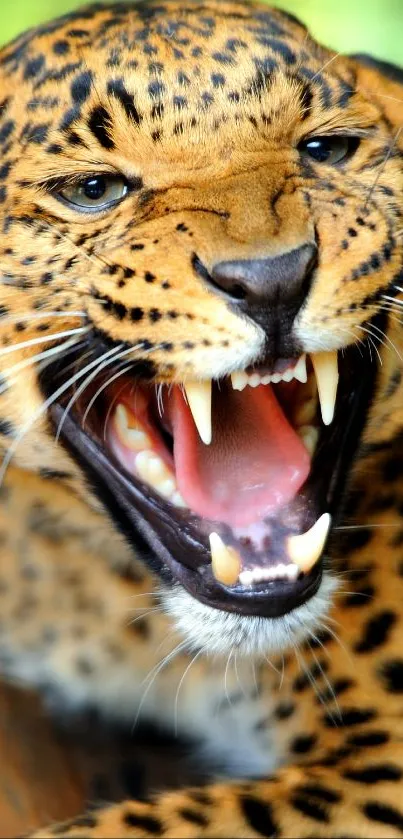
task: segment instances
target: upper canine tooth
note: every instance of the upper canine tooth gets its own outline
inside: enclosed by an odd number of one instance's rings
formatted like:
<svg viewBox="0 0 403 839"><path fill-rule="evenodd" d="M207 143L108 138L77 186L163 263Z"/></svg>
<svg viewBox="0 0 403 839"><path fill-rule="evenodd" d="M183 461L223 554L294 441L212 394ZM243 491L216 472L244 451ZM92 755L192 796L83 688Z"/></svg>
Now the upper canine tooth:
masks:
<svg viewBox="0 0 403 839"><path fill-rule="evenodd" d="M212 380L199 381L193 381L183 385L184 391L196 426L200 437L205 445L210 445L212 440Z"/></svg>
<svg viewBox="0 0 403 839"><path fill-rule="evenodd" d="M325 352L315 353L311 355L312 362L316 376L320 403L323 422L326 425L330 425L334 417L339 378L338 365L338 358L337 351Z"/></svg>
<svg viewBox="0 0 403 839"><path fill-rule="evenodd" d="M306 355L302 355L293 371L294 378L298 380L299 382L303 383L307 383L307 378Z"/></svg>
<svg viewBox="0 0 403 839"><path fill-rule="evenodd" d="M243 371L236 371L231 376L232 386L233 390L240 391L244 390L248 383L248 375Z"/></svg>
<svg viewBox="0 0 403 839"><path fill-rule="evenodd" d="M241 560L238 554L234 548L225 546L220 536L216 533L212 533L209 538L212 558L212 569L214 576L218 582L228 586L233 585L237 582L241 571Z"/></svg>
<svg viewBox="0 0 403 839"><path fill-rule="evenodd" d="M326 513L320 517L312 528L304 534L297 536L292 536L288 538L287 543L288 556L295 565L304 573L308 573L318 561L323 551L328 535L331 523L331 518L330 514Z"/></svg>

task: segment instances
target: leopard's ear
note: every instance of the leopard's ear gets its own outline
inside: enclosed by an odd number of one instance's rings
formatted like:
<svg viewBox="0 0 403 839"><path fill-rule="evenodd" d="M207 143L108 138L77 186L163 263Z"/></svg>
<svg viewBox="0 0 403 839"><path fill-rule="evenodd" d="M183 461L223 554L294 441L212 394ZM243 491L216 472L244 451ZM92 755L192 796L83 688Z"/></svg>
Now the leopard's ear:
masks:
<svg viewBox="0 0 403 839"><path fill-rule="evenodd" d="M374 100L397 131L403 127L403 68L388 62L376 59L366 54L357 54L350 57L355 69L357 87L365 91L369 98ZM399 146L403 145L403 136L399 141Z"/></svg>
<svg viewBox="0 0 403 839"><path fill-rule="evenodd" d="M383 76L387 79L403 86L403 68L383 60L376 59L369 55L364 53L359 53L351 56L354 60L363 65L378 71L378 75Z"/></svg>

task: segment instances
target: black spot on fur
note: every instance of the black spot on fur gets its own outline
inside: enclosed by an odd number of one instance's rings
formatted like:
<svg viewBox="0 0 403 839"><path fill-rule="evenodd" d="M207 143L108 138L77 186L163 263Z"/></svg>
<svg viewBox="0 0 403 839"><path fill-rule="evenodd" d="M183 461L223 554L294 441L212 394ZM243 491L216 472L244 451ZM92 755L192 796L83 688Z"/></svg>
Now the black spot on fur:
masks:
<svg viewBox="0 0 403 839"><path fill-rule="evenodd" d="M179 809L178 814L181 818L188 822L197 826L207 828L209 821L206 816L202 813L191 809L187 807L182 807L184 808Z"/></svg>
<svg viewBox="0 0 403 839"><path fill-rule="evenodd" d="M243 795L240 802L245 819L252 829L261 836L266 837L273 837L273 839L279 835L279 830L274 820L270 804L248 795Z"/></svg>
<svg viewBox="0 0 403 839"><path fill-rule="evenodd" d="M396 622L396 616L391 610L385 610L384 611L372 616L364 625L362 638L354 647L356 653L362 654L371 652L375 649L385 644L388 640L392 629Z"/></svg>
<svg viewBox="0 0 403 839"><path fill-rule="evenodd" d="M283 720L287 719L292 716L295 711L295 705L290 702L283 702L278 705L275 711L275 717L279 720Z"/></svg>
<svg viewBox="0 0 403 839"><path fill-rule="evenodd" d="M367 732L362 732L349 736L348 741L349 744L357 748L367 747L370 748L386 744L389 740L389 734L384 731L371 731Z"/></svg>
<svg viewBox="0 0 403 839"><path fill-rule="evenodd" d="M115 145L110 135L111 129L112 127L111 118L107 110L103 106L99 105L92 110L88 124L91 131L102 147L108 150L114 149Z"/></svg>
<svg viewBox="0 0 403 839"><path fill-rule="evenodd" d="M39 124L31 127L27 134L27 142L39 145L45 141L47 137L49 128L49 124Z"/></svg>
<svg viewBox="0 0 403 839"><path fill-rule="evenodd" d="M324 786L312 782L300 785L295 790L296 794L305 798L313 798L328 803L338 803L341 799L341 794Z"/></svg>
<svg viewBox="0 0 403 839"><path fill-rule="evenodd" d="M142 120L142 116L139 112L135 104L133 96L127 89L122 78L119 78L108 82L107 90L109 95L115 97L120 103L125 112L127 117L137 125L140 125Z"/></svg>
<svg viewBox="0 0 403 839"><path fill-rule="evenodd" d="M374 764L357 769L345 770L343 773L343 777L357 782L363 784L372 785L378 783L392 781L400 781L402 777L402 771L398 767L391 764L384 764Z"/></svg>
<svg viewBox="0 0 403 839"><path fill-rule="evenodd" d="M52 48L55 55L66 55L69 51L70 48L68 42L65 40L59 40L54 43Z"/></svg>
<svg viewBox="0 0 403 839"><path fill-rule="evenodd" d="M386 691L392 693L403 694L403 659L395 658L384 663L380 669L380 676Z"/></svg>
<svg viewBox="0 0 403 839"><path fill-rule="evenodd" d="M126 827L132 827L153 835L158 836L162 834L163 826L160 820L154 817L145 815L137 814L128 810L123 817L123 825Z"/></svg>
<svg viewBox="0 0 403 839"><path fill-rule="evenodd" d="M29 80L35 78L39 73L45 64L45 59L43 55L38 55L26 62L24 73L24 80Z"/></svg>
<svg viewBox="0 0 403 839"><path fill-rule="evenodd" d="M76 106L81 105L86 101L90 94L92 81L92 73L89 71L85 71L79 75L78 75L71 85L71 93L73 102Z"/></svg>
<svg viewBox="0 0 403 839"><path fill-rule="evenodd" d="M323 720L324 724L328 727L350 727L368 722L372 720L376 717L376 712L372 709L350 708L352 709L340 709L340 713L336 715L326 714Z"/></svg>
<svg viewBox="0 0 403 839"><path fill-rule="evenodd" d="M294 738L290 745L291 751L297 754L305 754L313 749L317 741L316 735L307 735L299 735Z"/></svg>
<svg viewBox="0 0 403 839"><path fill-rule="evenodd" d="M305 816L307 816L315 821L323 823L328 823L330 819L328 806L319 801L318 801L293 794L291 797L291 804L297 811Z"/></svg>
<svg viewBox="0 0 403 839"><path fill-rule="evenodd" d="M397 829L401 833L403 833L403 815L395 808L387 805L382 802L374 801L365 803L362 808L363 812L367 818L380 824L388 825Z"/></svg>
<svg viewBox="0 0 403 839"><path fill-rule="evenodd" d="M362 607L367 606L370 601L375 595L375 589L373 585L368 585L362 587L359 591L348 594L346 596L343 600L343 608L358 608Z"/></svg>
<svg viewBox="0 0 403 839"><path fill-rule="evenodd" d="M0 417L0 434L5 436L12 437L16 437L16 431L15 426L8 420Z"/></svg>

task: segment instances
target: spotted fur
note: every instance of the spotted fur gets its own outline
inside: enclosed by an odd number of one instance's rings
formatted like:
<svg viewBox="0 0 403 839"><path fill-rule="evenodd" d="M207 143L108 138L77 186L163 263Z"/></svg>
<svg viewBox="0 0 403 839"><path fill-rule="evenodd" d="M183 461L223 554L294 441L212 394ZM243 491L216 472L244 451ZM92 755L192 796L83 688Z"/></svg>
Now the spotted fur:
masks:
<svg viewBox="0 0 403 839"><path fill-rule="evenodd" d="M400 788L403 770L402 727L403 366L401 357L403 146L401 77L387 66L338 56L316 44L297 20L264 5L231 0L184 3L177 0L85 8L22 36L0 53L1 376L0 439L2 454L0 663L4 676L33 684L74 709L90 704L125 722L138 715L201 738L203 758L232 778L262 777L262 781L227 782L158 797L153 803L121 803L35 836L193 836L398 837L403 831ZM135 374L169 383L199 376L221 377L248 364L261 351L265 326L241 317L208 287L209 267L217 261L261 256L297 247L314 233L320 245L317 279L298 318L298 335L307 351L340 349L356 341L362 352L379 360L376 387L340 530L334 532L324 583L316 598L281 624L227 616L194 603L183 590L167 589L136 558L78 462L54 438L39 379L40 368L59 352L67 365L72 346L91 352L91 340L136 347ZM77 213L54 197L60 183L97 171L123 173L130 186L128 198L97 216ZM355 156L338 166L323 166L301 159L297 147L303 137L333 132L363 138ZM385 331L368 333L371 317L383 311ZM266 661L275 634L280 660Z"/></svg>

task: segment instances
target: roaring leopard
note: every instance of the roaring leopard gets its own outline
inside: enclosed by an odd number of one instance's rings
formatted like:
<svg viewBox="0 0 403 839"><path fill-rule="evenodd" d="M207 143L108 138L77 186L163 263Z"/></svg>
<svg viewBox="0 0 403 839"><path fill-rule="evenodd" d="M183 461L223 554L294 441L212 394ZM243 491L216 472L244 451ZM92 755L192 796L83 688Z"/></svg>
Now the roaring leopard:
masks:
<svg viewBox="0 0 403 839"><path fill-rule="evenodd" d="M144 720L194 740L194 759L210 773L210 785L159 794L149 801L116 803L34 834L38 837L312 837L397 837L403 834L403 651L403 395L402 324L403 302L403 71L363 56L343 57L317 44L296 18L261 3L238 0L143 0L87 7L27 33L0 52L1 372L0 409L1 479L1 670L4 678L35 686L64 710L91 707L128 725Z"/></svg>

